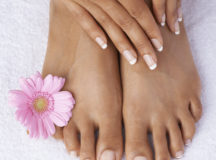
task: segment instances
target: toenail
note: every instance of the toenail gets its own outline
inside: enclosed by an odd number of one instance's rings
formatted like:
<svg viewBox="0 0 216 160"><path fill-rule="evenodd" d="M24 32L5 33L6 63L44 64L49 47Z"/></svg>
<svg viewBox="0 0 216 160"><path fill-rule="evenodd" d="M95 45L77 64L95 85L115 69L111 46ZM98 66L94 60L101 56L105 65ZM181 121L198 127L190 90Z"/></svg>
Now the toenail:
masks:
<svg viewBox="0 0 216 160"><path fill-rule="evenodd" d="M189 146L191 144L191 140L189 139L187 139L185 143L185 145Z"/></svg>
<svg viewBox="0 0 216 160"><path fill-rule="evenodd" d="M179 159L183 157L183 151L180 151L176 153L176 158Z"/></svg>
<svg viewBox="0 0 216 160"><path fill-rule="evenodd" d="M116 159L115 154L114 152L110 150L107 150L103 152L101 156L100 160L115 160Z"/></svg>
<svg viewBox="0 0 216 160"><path fill-rule="evenodd" d="M147 158L142 156L138 156L133 159L135 160L147 160Z"/></svg>
<svg viewBox="0 0 216 160"><path fill-rule="evenodd" d="M71 150L70 155L72 159L73 160L77 158L78 158L77 153L76 151L72 151Z"/></svg>

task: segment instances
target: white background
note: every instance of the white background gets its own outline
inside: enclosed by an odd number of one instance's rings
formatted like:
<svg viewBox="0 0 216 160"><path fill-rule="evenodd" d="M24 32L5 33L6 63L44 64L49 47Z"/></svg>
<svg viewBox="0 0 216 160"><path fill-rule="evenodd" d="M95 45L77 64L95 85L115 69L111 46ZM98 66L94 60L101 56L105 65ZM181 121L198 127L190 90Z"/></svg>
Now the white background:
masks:
<svg viewBox="0 0 216 160"><path fill-rule="evenodd" d="M70 160L62 143L58 142L51 138L47 140L33 140L28 137L24 128L14 119L14 108L7 105L7 96L8 90L18 88L18 78L22 76L28 76L34 73L41 70L47 45L49 14L49 1L45 0L0 0L0 160ZM202 95L202 100L204 113L202 119L197 125L197 131L191 146L186 149L184 160L216 160L216 0L183 0L183 5L184 19L195 62L198 68L203 86Z"/></svg>

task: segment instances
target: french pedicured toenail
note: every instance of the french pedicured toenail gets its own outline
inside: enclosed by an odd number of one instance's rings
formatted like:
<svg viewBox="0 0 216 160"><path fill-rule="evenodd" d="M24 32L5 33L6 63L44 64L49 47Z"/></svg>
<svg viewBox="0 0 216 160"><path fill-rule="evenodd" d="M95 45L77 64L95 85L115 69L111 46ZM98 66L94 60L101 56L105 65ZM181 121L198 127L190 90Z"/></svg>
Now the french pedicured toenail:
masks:
<svg viewBox="0 0 216 160"><path fill-rule="evenodd" d="M124 56L131 65L134 65L137 61L137 60L129 50L125 50L123 53Z"/></svg>
<svg viewBox="0 0 216 160"><path fill-rule="evenodd" d="M176 157L175 158L179 159L183 157L183 151L180 151L176 153Z"/></svg>
<svg viewBox="0 0 216 160"><path fill-rule="evenodd" d="M164 27L166 22L165 23L166 19L166 15L164 13L161 19L161 26Z"/></svg>
<svg viewBox="0 0 216 160"><path fill-rule="evenodd" d="M72 160L76 160L78 158L77 153L76 151L72 151L71 150L70 155L72 159Z"/></svg>
<svg viewBox="0 0 216 160"><path fill-rule="evenodd" d="M189 139L187 139L185 143L185 145L189 146L190 144L191 146L191 140Z"/></svg>
<svg viewBox="0 0 216 160"><path fill-rule="evenodd" d="M157 65L153 59L150 55L144 55L143 57L150 70L154 70L157 66Z"/></svg>
<svg viewBox="0 0 216 160"><path fill-rule="evenodd" d="M178 9L178 21L181 22L182 22L183 18L183 15L181 7L179 8Z"/></svg>
<svg viewBox="0 0 216 160"><path fill-rule="evenodd" d="M147 158L142 156L138 156L133 159L135 160L147 160Z"/></svg>
<svg viewBox="0 0 216 160"><path fill-rule="evenodd" d="M155 39L151 39L152 42L155 48L160 52L164 51L163 50L163 47L159 41L160 40Z"/></svg>
<svg viewBox="0 0 216 160"><path fill-rule="evenodd" d="M105 150L102 154L100 158L100 160L115 160L116 159L115 152L111 150Z"/></svg>
<svg viewBox="0 0 216 160"><path fill-rule="evenodd" d="M106 49L107 48L107 44L99 37L98 37L95 39L98 44L99 44L102 49Z"/></svg>
<svg viewBox="0 0 216 160"><path fill-rule="evenodd" d="M180 34L180 29L179 22L178 19L175 23L174 28L175 26L175 34L178 35Z"/></svg>

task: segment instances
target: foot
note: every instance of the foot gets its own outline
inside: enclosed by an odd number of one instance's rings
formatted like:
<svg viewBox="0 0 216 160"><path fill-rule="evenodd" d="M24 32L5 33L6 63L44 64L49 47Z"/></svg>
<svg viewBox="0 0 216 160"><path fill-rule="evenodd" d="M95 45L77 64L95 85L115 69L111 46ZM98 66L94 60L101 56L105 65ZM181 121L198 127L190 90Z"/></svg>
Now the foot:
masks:
<svg viewBox="0 0 216 160"><path fill-rule="evenodd" d="M170 159L170 155L176 158L183 156L184 148L184 144L188 145L191 143L195 130L195 122L200 119L201 115L200 90L200 82L189 47L185 31L182 29L182 34L178 36L172 35L165 27L161 30L163 35L165 44L164 45L164 53L158 53L159 58L158 61L159 62L158 67L155 71L149 71L146 66L142 61L140 56L137 64L133 66L129 66L127 62L121 57L121 66L123 86L123 115L126 132L126 154L127 160L153 160L153 153L148 141L147 135L150 131L152 135L155 155L155 160L166 160Z"/></svg>
<svg viewBox="0 0 216 160"><path fill-rule="evenodd" d="M80 156L80 159L99 160L120 160L121 158L123 145L122 142L122 113L121 109L122 105L118 59L114 49L110 47L103 51L76 25L71 16L61 1L51 1L50 18L50 30L48 47L43 70L43 74L44 76L50 73L59 76L66 77L66 83L63 90L67 90L71 91L75 98L76 102L72 117L68 125L64 128L58 128L55 137L63 139L67 149L73 158ZM98 131L97 145L95 142L95 131ZM109 46L113 46L110 43Z"/></svg>

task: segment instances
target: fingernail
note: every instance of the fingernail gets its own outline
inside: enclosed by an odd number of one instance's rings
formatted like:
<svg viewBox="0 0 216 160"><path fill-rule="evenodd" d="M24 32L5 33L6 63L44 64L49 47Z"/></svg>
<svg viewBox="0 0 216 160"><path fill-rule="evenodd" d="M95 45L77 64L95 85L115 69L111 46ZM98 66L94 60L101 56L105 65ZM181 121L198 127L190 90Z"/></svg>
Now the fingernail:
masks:
<svg viewBox="0 0 216 160"><path fill-rule="evenodd" d="M100 160L115 160L116 159L115 154L114 152L110 150L107 150L103 152L101 156Z"/></svg>
<svg viewBox="0 0 216 160"><path fill-rule="evenodd" d="M165 26L166 16L164 13L161 20L161 25L162 27Z"/></svg>
<svg viewBox="0 0 216 160"><path fill-rule="evenodd" d="M162 52L163 48L163 47L160 42L156 39L151 39L152 42L156 49L160 52Z"/></svg>
<svg viewBox="0 0 216 160"><path fill-rule="evenodd" d="M135 160L147 160L147 158L142 156L138 156L133 159Z"/></svg>
<svg viewBox="0 0 216 160"><path fill-rule="evenodd" d="M143 57L150 70L154 70L157 66L157 65L153 59L150 55L144 55Z"/></svg>
<svg viewBox="0 0 216 160"><path fill-rule="evenodd" d="M106 49L107 48L107 44L99 37L98 38L97 36L96 41L100 46L102 49Z"/></svg>
<svg viewBox="0 0 216 160"><path fill-rule="evenodd" d="M180 151L176 153L176 158L179 159L183 157L183 151Z"/></svg>
<svg viewBox="0 0 216 160"><path fill-rule="evenodd" d="M183 18L183 15L181 7L179 7L178 10L178 21L181 22L182 22Z"/></svg>
<svg viewBox="0 0 216 160"><path fill-rule="evenodd" d="M137 60L129 50L125 50L123 53L124 56L132 66L133 65L135 64Z"/></svg>
<svg viewBox="0 0 216 160"><path fill-rule="evenodd" d="M180 34L180 28L178 20L175 22L175 27L174 25L175 29L175 34L178 35Z"/></svg>
<svg viewBox="0 0 216 160"><path fill-rule="evenodd" d="M191 140L189 139L187 139L185 143L185 145L189 146L191 144Z"/></svg>
<svg viewBox="0 0 216 160"><path fill-rule="evenodd" d="M73 159L78 158L76 151L71 151L70 154L71 158Z"/></svg>

